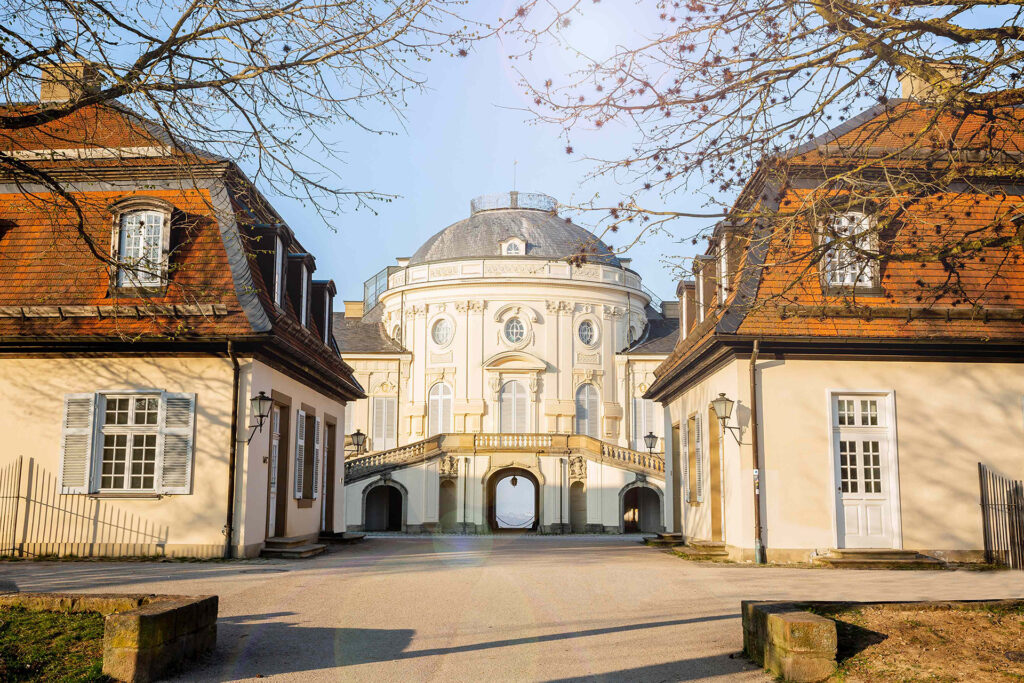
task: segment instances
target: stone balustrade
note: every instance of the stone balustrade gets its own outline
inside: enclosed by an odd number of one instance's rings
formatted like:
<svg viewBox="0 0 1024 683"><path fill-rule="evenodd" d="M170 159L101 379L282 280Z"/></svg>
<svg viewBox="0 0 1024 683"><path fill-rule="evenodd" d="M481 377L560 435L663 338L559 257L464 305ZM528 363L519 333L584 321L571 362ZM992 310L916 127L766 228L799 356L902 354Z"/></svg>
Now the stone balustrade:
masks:
<svg viewBox="0 0 1024 683"><path fill-rule="evenodd" d="M444 454L456 454L460 455L492 451L526 451L551 455L578 454L596 461L604 461L627 470L664 479L665 467L663 453L647 453L608 443L586 435L550 434L519 434L499 433L477 434L452 434L436 435L414 443L349 459L345 464L345 482L353 482L374 474L422 462Z"/></svg>

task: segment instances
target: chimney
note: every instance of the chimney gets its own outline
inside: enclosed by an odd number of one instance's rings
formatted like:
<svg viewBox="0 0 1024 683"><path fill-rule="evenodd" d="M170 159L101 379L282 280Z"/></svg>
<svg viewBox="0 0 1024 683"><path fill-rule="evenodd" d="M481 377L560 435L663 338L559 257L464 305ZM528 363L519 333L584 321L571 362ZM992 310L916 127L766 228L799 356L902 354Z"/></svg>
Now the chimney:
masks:
<svg viewBox="0 0 1024 683"><path fill-rule="evenodd" d="M940 64L931 64L932 68L939 72L942 80L937 84L933 84L906 70L897 77L901 87L901 97L906 100L925 101L939 97L943 92L960 85L961 80L956 69L952 66Z"/></svg>
<svg viewBox="0 0 1024 683"><path fill-rule="evenodd" d="M345 318L362 318L364 313L364 301L344 301L345 310L344 308Z"/></svg>
<svg viewBox="0 0 1024 683"><path fill-rule="evenodd" d="M678 300L672 301L666 301L668 300L662 302L662 311L665 318L670 319L678 319L680 316L680 303Z"/></svg>
<svg viewBox="0 0 1024 683"><path fill-rule="evenodd" d="M44 103L53 102L62 102L76 99L87 93L97 92L102 85L103 77L97 65L93 63L83 62L73 62L69 63L47 64L42 66L40 93L40 101Z"/></svg>

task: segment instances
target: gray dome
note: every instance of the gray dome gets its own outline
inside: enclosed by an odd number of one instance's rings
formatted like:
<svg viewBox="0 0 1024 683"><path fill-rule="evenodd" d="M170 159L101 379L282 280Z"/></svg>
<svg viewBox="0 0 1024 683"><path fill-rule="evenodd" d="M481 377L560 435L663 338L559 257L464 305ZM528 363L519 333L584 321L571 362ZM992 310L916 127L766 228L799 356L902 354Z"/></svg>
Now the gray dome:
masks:
<svg viewBox="0 0 1024 683"><path fill-rule="evenodd" d="M562 259L578 254L586 254L588 261L620 266L620 262L606 245L591 232L559 217L555 211L556 201L545 195L512 192L475 198L471 203L472 216L451 225L432 236L417 250L410 260L411 265L450 259L500 256L500 242L517 236L526 242L525 256Z"/></svg>

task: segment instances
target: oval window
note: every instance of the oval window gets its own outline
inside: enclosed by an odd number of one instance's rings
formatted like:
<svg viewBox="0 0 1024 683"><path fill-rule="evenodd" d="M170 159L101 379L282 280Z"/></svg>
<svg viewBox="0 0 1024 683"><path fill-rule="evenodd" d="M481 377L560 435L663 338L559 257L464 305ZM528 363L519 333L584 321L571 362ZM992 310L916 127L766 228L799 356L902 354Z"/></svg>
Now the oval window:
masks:
<svg viewBox="0 0 1024 683"><path fill-rule="evenodd" d="M446 345L451 341L453 334L453 327L451 321L446 318L441 318L434 323L431 335L433 340L437 345L442 346Z"/></svg>
<svg viewBox="0 0 1024 683"><path fill-rule="evenodd" d="M578 335L581 342L589 347L594 342L595 336L595 329L593 323L588 320L583 320L578 327Z"/></svg>
<svg viewBox="0 0 1024 683"><path fill-rule="evenodd" d="M516 344L522 341L525 335L525 328L519 317L512 317L504 324L504 335L507 341L513 344Z"/></svg>

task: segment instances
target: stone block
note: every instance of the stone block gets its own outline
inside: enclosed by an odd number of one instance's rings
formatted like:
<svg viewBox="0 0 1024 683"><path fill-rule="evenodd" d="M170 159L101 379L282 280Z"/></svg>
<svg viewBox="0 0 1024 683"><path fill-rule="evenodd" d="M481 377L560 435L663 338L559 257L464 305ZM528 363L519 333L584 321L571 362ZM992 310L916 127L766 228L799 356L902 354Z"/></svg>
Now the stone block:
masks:
<svg viewBox="0 0 1024 683"><path fill-rule="evenodd" d="M837 632L834 621L799 609L796 604L752 601L742 601L741 606L744 635L744 650L748 656L767 670L784 680L809 683L823 680L833 673L836 667Z"/></svg>

